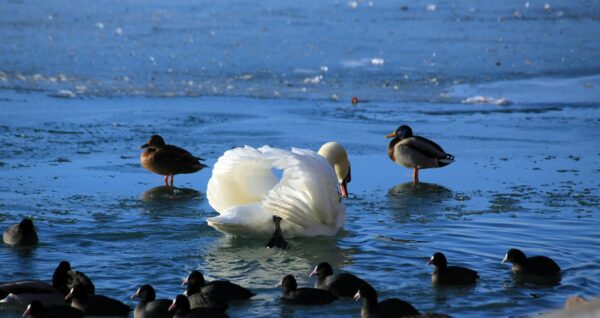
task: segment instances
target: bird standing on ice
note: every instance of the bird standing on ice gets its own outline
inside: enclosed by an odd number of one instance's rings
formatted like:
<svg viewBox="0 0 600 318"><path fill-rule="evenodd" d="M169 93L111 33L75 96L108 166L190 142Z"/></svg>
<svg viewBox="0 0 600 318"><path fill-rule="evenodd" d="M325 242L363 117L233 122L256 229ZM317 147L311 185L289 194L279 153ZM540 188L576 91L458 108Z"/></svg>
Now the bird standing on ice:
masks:
<svg viewBox="0 0 600 318"><path fill-rule="evenodd" d="M390 142L388 148L388 154L391 160L408 168L413 168L413 180L415 184L419 182L418 173L420 169L442 167L454 162L454 156L445 152L438 144L426 138L419 136L414 136L411 128L406 125L402 125L393 132L385 136L385 138L393 138Z"/></svg>
<svg viewBox="0 0 600 318"><path fill-rule="evenodd" d="M317 154L312 150L294 148L286 150L264 146L258 149L247 146L233 149L226 152L218 159L208 183L207 196L209 204L221 215L207 219L209 225L224 233L237 236L261 238L270 238L275 229L274 215L281 217L281 234L286 238L324 235L329 236L335 235L345 222L345 208L339 196L347 197L347 183L351 181L350 164L346 151L339 143L330 142L323 145ZM273 172L277 170L283 171L280 178Z"/></svg>
<svg viewBox="0 0 600 318"><path fill-rule="evenodd" d="M160 135L153 135L146 144L139 147L146 150L140 156L141 165L146 169L157 174L165 176L164 180L166 185L173 187L174 175L179 174L187 174L197 172L207 166L200 162L204 159L196 157L187 151L174 145L168 145ZM170 185L169 182L169 175L170 177Z"/></svg>

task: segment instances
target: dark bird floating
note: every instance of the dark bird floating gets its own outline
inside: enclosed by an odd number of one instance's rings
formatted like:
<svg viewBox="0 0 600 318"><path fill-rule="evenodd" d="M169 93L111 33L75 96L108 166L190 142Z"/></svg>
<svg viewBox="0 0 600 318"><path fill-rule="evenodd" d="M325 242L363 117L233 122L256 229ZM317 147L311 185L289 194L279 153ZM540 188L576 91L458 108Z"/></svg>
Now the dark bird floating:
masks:
<svg viewBox="0 0 600 318"><path fill-rule="evenodd" d="M479 276L476 271L464 267L456 266L447 266L447 260L443 253L437 252L431 257L427 263L429 265L434 265L435 269L432 274L432 281L434 284L445 285L468 285L475 284Z"/></svg>
<svg viewBox="0 0 600 318"><path fill-rule="evenodd" d="M367 282L350 273L344 273L334 274L331 265L325 261L316 266L314 270L308 275L311 276L317 275L318 278L314 286L316 288L330 291L337 297L353 297L361 286Z"/></svg>
<svg viewBox="0 0 600 318"><path fill-rule="evenodd" d="M3 240L5 244L17 246L30 246L38 244L38 236L32 220L29 218L24 218L20 223L12 225L8 229L3 232Z"/></svg>

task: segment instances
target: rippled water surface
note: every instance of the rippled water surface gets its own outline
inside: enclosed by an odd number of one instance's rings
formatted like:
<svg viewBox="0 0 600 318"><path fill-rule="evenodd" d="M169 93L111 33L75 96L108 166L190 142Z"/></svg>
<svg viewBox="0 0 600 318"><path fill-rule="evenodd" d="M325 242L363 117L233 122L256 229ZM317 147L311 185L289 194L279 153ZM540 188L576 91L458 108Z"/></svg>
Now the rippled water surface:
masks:
<svg viewBox="0 0 600 318"><path fill-rule="evenodd" d="M71 1L35 3L12 1L1 4L0 82L0 227L5 228L26 216L33 217L42 242L31 250L0 245L1 281L32 278L49 280L58 262L65 259L92 278L98 292L127 302L140 284L152 283L160 298L171 298L183 291L179 282L190 270L199 269L210 279L228 279L252 289L258 295L246 302L233 304L228 312L232 317L303 316L358 317L361 304L349 299L318 308L297 307L282 303L275 285L286 274L294 274L302 287L315 283L307 275L319 261L329 261L336 270L352 272L373 284L382 298L397 297L409 301L419 310L442 312L457 317L523 317L561 307L567 297L576 293L587 297L600 295L600 218L600 77L597 34L600 9L595 1L557 2L544 10L544 2L505 2L501 4L440 1L432 11L427 2L411 2L406 7L393 1L237 2L202 3L109 2L104 5L87 4L70 11ZM337 236L288 240L293 247L287 251L265 249L265 241L227 237L207 226L206 219L216 214L206 201L206 185L212 170L175 177L175 191L164 188L162 177L146 171L139 164L140 147L154 132L202 157L212 166L223 152L239 145L314 148L332 139L346 146L353 166L345 227ZM446 168L421 171L421 185L412 185L412 172L389 161L385 136L403 123L412 126L415 133L435 140L458 160ZM560 285L537 285L513 281L509 266L500 262L508 248L519 247L529 255L550 255L564 270ZM475 268L482 278L474 288L432 288L428 259L435 251L444 251L450 263ZM478 95L510 99L511 105L465 104L462 100ZM19 317L22 309L0 306L0 316ZM352 95L361 97L357 106L349 102Z"/></svg>

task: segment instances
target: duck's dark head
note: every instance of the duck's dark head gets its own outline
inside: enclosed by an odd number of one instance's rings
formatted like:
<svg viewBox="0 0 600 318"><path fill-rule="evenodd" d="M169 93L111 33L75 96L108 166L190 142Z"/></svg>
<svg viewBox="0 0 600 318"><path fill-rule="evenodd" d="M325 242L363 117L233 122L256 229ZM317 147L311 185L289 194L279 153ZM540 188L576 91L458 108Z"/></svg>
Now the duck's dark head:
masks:
<svg viewBox="0 0 600 318"><path fill-rule="evenodd" d="M202 286L203 286L205 285L205 281L203 275L203 274L198 271L194 270L195 271L190 272L186 279L183 280L182 285L191 284Z"/></svg>
<svg viewBox="0 0 600 318"><path fill-rule="evenodd" d="M131 296L131 299L138 298L139 298L143 301L149 302L150 301L154 301L156 298L155 290L154 289L151 285L147 284L145 284L138 288L138 289L135 294Z"/></svg>
<svg viewBox="0 0 600 318"><path fill-rule="evenodd" d="M409 126L405 125L402 125L399 127L393 132L385 136L387 138L395 138L403 139L408 138L413 136L413 134L412 130Z"/></svg>
<svg viewBox="0 0 600 318"><path fill-rule="evenodd" d="M364 298L366 303L372 305L377 304L377 293L375 289L370 285L367 283L363 283L359 288L359 289L354 296L354 298L357 302L360 298Z"/></svg>
<svg viewBox="0 0 600 318"><path fill-rule="evenodd" d="M510 249L507 253L502 261L502 263L511 262L509 263L518 264L524 264L527 258L525 254L521 251L518 249Z"/></svg>
<svg viewBox="0 0 600 318"><path fill-rule="evenodd" d="M67 272L71 270L71 266L69 262L65 260L64 260L60 262L56 269L56 271L65 272Z"/></svg>
<svg viewBox="0 0 600 318"><path fill-rule="evenodd" d="M182 314L187 314L190 310L190 305L189 301L187 297L183 295L178 295L173 301L171 305L168 309L169 312L175 311Z"/></svg>
<svg viewBox="0 0 600 318"><path fill-rule="evenodd" d="M447 262L446 258L444 254L439 252L437 252L428 260L427 265L432 265L432 264L437 268L442 268L442 269L447 267Z"/></svg>
<svg viewBox="0 0 600 318"><path fill-rule="evenodd" d="M157 135L152 135L146 144L143 145L139 148L160 148L165 146L166 145L164 140L161 136Z"/></svg>
<svg viewBox="0 0 600 318"><path fill-rule="evenodd" d="M331 266L329 263L325 262L320 262L315 268L309 275L309 277L316 275L320 278L324 278L328 276L333 275L333 271Z"/></svg>
<svg viewBox="0 0 600 318"><path fill-rule="evenodd" d="M60 288L67 285L68 274L71 269L71 267L70 262L62 260L58 265L54 272L52 280L52 285L56 288Z"/></svg>
<svg viewBox="0 0 600 318"><path fill-rule="evenodd" d="M31 232L35 231L35 228L32 219L28 218L24 218L19 224L19 227L22 231L27 232Z"/></svg>
<svg viewBox="0 0 600 318"><path fill-rule="evenodd" d="M23 314L23 317L31 317L29 316L36 317L40 317L44 316L44 304L37 300L33 300L28 306Z"/></svg>
<svg viewBox="0 0 600 318"><path fill-rule="evenodd" d="M292 291L297 289L297 283L293 275L286 275L280 282L277 286L278 287L283 287L284 291Z"/></svg>

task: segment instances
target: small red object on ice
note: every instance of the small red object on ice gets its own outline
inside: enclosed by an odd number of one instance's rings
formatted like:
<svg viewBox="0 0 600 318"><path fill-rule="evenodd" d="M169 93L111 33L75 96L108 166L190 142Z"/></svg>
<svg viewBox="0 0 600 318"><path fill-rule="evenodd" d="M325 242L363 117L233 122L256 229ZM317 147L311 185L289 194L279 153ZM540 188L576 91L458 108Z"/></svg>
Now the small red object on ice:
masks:
<svg viewBox="0 0 600 318"><path fill-rule="evenodd" d="M351 101L353 105L359 104L358 103L359 101L357 97L355 96L354 96Z"/></svg>

